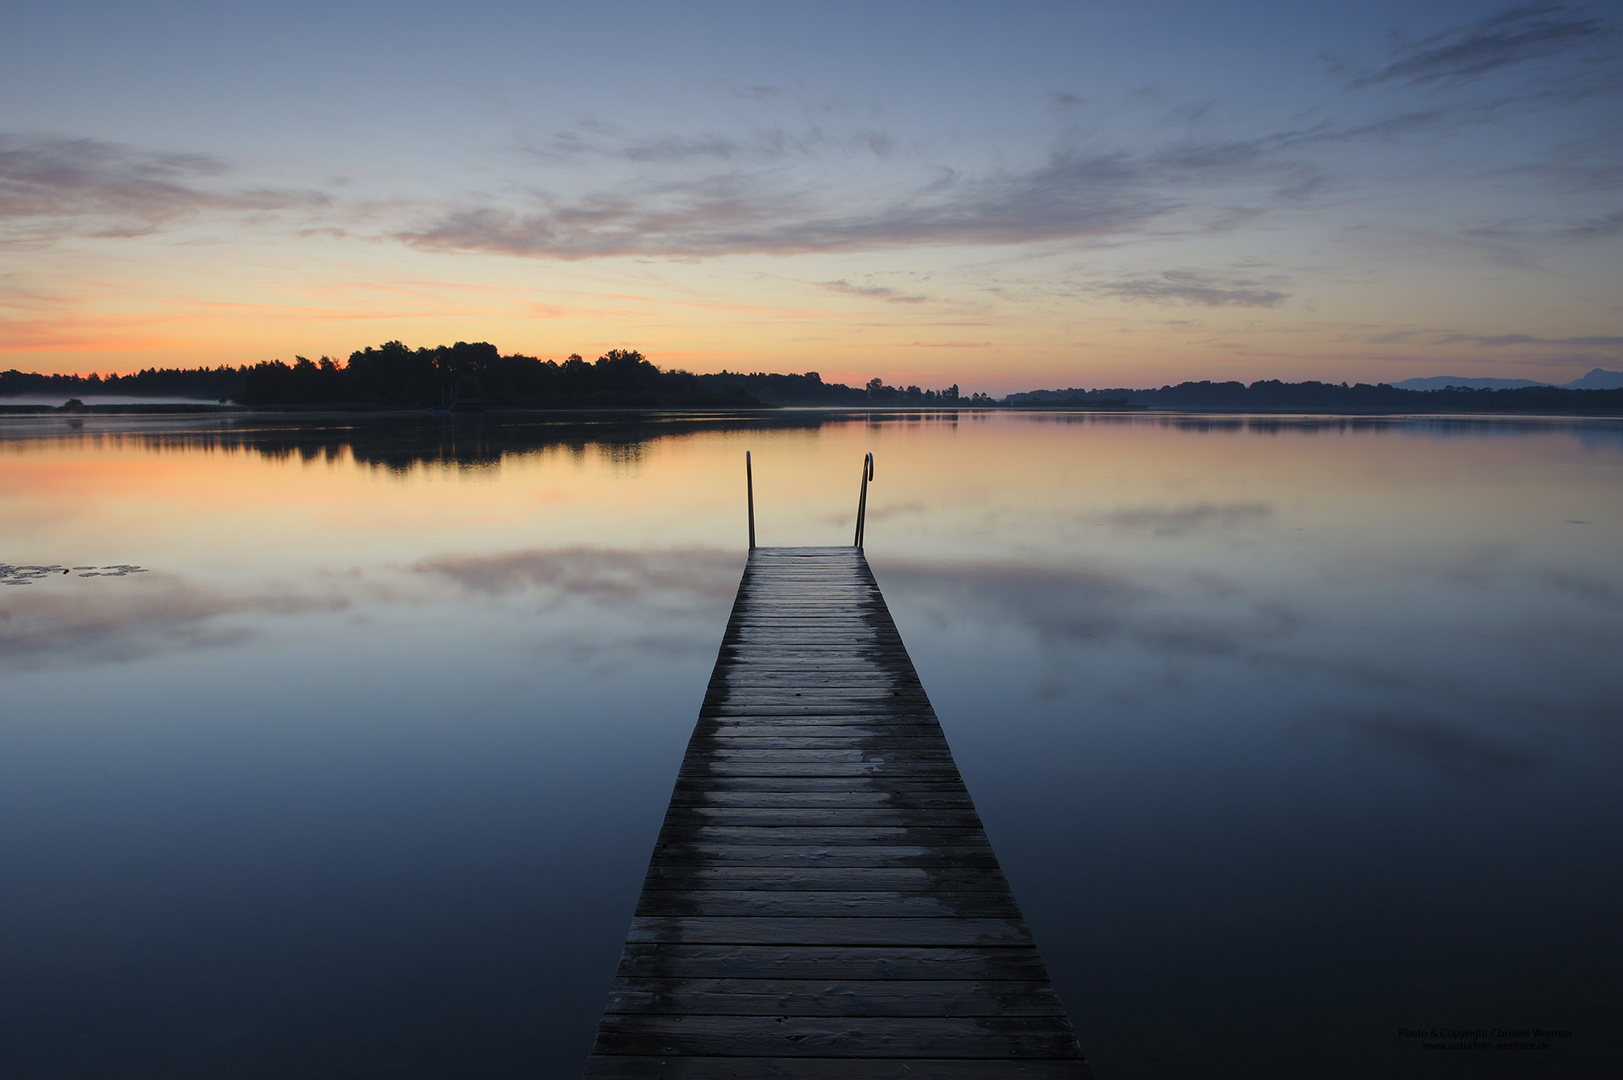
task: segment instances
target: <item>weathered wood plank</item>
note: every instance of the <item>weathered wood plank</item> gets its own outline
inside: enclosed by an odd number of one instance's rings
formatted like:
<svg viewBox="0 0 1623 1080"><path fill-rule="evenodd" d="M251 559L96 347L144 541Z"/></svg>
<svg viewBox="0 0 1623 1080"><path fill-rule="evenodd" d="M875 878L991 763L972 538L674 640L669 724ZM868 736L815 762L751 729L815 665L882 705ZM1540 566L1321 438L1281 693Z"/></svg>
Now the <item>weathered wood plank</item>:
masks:
<svg viewBox="0 0 1623 1080"><path fill-rule="evenodd" d="M687 762L682 766L681 775L684 779L705 775L720 777L816 777L881 780L910 773L905 766L893 759L876 758L870 761L849 762L844 761L820 762L778 763L763 761L716 761L695 763ZM937 762L923 762L910 774L916 778L936 778L944 782L952 777L951 771L945 767L929 768Z"/></svg>
<svg viewBox="0 0 1623 1080"><path fill-rule="evenodd" d="M1003 892L936 892L866 891L772 892L764 894L755 890L728 890L644 889L635 913L640 917L729 918L834 918L839 917L1020 919L1020 913L1011 896Z"/></svg>
<svg viewBox="0 0 1623 1080"><path fill-rule="evenodd" d="M696 731L696 737L707 739L748 740L763 746L768 739L774 741L806 739L823 743L831 741L897 741L927 739L937 745L947 745L939 731L918 722L895 722L886 724L804 723L767 726L759 723L712 719Z"/></svg>
<svg viewBox="0 0 1623 1080"><path fill-rule="evenodd" d="M847 792L884 793L894 797L951 791L967 794L960 777L921 779L902 778L894 779L887 778L882 787L867 779L812 777L767 778L763 777L716 778L714 782L679 778L675 787L675 792Z"/></svg>
<svg viewBox="0 0 1623 1080"><path fill-rule="evenodd" d="M654 857L657 864L670 867L699 865L747 867L761 869L845 868L993 868L998 866L990 845L946 847L856 845L844 846L735 845L673 844L657 848Z"/></svg>
<svg viewBox="0 0 1623 1080"><path fill-rule="evenodd" d="M619 978L611 989L608 1012L686 1014L723 1012L737 1015L858 1016L1048 1016L1065 1015L1057 995L1046 981L1032 980L985 983L971 980L815 979L661 979Z"/></svg>
<svg viewBox="0 0 1623 1080"><path fill-rule="evenodd" d="M872 753L892 752L898 754L939 754L948 752L947 743L939 735L920 728L885 732L842 729L827 735L802 730L798 733L758 729L752 725L716 724L711 730L695 736L695 742L719 754L735 754L745 751L761 753L817 750L822 749L855 749Z"/></svg>
<svg viewBox="0 0 1623 1080"><path fill-rule="evenodd" d="M780 944L785 945L899 945L956 947L1021 945L1031 943L1030 933L1023 922L1012 919L931 917L674 917L634 916L626 941L640 943Z"/></svg>
<svg viewBox="0 0 1623 1080"><path fill-rule="evenodd" d="M665 820L672 830L666 841L735 842L751 843L754 834L699 832L695 829L741 828L778 830L777 840L801 846L835 841L873 843L873 837L846 831L831 838L809 836L800 830L814 829L907 830L903 833L886 832L879 837L883 841L905 840L913 843L927 838L957 844L980 833L980 821L972 806L945 808L928 804L918 807L724 806L672 805ZM924 831L939 829L964 830L958 836Z"/></svg>
<svg viewBox="0 0 1623 1080"><path fill-rule="evenodd" d="M771 891L857 891L864 890L962 892L970 891L1007 892L1007 886L1000 875L981 867L770 867L671 862L652 863L645 880L644 889L683 888L691 891L705 889Z"/></svg>
<svg viewBox="0 0 1623 1080"><path fill-rule="evenodd" d="M982 982L1047 980L1046 972L1034 947L968 948L895 946L813 946L628 943L622 955L618 975L627 978L719 978L961 980Z"/></svg>
<svg viewBox="0 0 1623 1080"><path fill-rule="evenodd" d="M812 1058L679 1056L666 1054L654 1056L595 1057L590 1060L583 1080L814 1080L1084 1080L1090 1075L1081 1059L1022 1059L1016 1060L899 1058L871 1059L840 1057Z"/></svg>
<svg viewBox="0 0 1623 1080"><path fill-rule="evenodd" d="M986 1058L1081 1057L1065 1017L839 1017L691 1015L605 1013L600 1026L600 1042L607 1036L628 1054L674 1054L691 1053L793 1056Z"/></svg>
<svg viewBox="0 0 1623 1080"><path fill-rule="evenodd" d="M942 792L900 799L890 791L852 789L848 788L836 791L759 791L688 787L673 791L671 807L729 807L759 809L777 808L886 809L903 809L911 811L974 809L966 792Z"/></svg>

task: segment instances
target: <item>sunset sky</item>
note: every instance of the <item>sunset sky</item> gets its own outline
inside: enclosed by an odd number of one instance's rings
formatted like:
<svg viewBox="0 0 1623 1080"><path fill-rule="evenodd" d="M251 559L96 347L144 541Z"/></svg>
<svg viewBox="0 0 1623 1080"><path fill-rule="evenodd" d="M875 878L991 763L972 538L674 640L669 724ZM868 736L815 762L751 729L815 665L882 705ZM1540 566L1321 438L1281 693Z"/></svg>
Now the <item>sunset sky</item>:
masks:
<svg viewBox="0 0 1623 1080"><path fill-rule="evenodd" d="M1596 366L1623 369L1623 18L1617 5L1418 3L683 3L85 3L7 4L0 37L0 368L87 372L337 355L394 338L415 346L474 339L545 358L634 346L665 367L821 372L826 379L992 390L1269 378L1375 381L1441 374L1569 380Z"/></svg>

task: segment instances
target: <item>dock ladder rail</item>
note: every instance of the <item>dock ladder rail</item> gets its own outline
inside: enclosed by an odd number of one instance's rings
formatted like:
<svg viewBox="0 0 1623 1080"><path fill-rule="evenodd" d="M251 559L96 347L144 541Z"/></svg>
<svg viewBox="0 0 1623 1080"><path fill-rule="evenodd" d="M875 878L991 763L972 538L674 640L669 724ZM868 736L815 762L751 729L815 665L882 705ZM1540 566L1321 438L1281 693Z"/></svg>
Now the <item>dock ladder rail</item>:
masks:
<svg viewBox="0 0 1623 1080"><path fill-rule="evenodd" d="M874 460L873 455L870 451L865 458L857 513L854 546L860 550L864 548L865 514L867 488L874 475Z"/></svg>
<svg viewBox="0 0 1623 1080"><path fill-rule="evenodd" d="M864 460L857 513L854 546L860 550L864 545L866 497L868 483L874 478L874 460L872 452L868 452ZM753 497L753 482L751 452L746 449L746 483L749 550L753 551L756 547L755 511Z"/></svg>

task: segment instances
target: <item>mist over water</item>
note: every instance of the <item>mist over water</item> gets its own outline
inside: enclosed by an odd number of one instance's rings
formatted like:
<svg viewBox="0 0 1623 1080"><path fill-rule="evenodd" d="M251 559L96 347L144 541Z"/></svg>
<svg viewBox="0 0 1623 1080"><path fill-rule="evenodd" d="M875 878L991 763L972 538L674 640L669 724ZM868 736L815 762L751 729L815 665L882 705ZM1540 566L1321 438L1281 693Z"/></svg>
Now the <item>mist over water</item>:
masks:
<svg viewBox="0 0 1623 1080"><path fill-rule="evenodd" d="M745 561L743 450L753 452L758 537L764 545L849 543L863 453L875 452L866 551L1087 1054L1100 1077L1596 1075L1623 1056L1622 869L1623 424L1608 422L961 414L550 420L56 418L0 421L0 1075L21 1077L578 1076ZM1571 1029L1546 1052L1427 1051L1398 1029Z"/></svg>

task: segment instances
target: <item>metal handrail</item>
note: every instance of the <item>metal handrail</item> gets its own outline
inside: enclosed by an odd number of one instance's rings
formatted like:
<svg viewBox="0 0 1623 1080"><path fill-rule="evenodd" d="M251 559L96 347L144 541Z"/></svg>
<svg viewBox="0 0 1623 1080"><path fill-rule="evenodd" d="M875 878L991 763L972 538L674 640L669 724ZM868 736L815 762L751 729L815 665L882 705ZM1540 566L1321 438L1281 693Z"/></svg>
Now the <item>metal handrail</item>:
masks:
<svg viewBox="0 0 1623 1080"><path fill-rule="evenodd" d="M862 477L861 490L857 515L854 545L859 551L864 545L865 515L867 485L874 475L874 464L873 455L870 451L865 458Z"/></svg>
<svg viewBox="0 0 1623 1080"><path fill-rule="evenodd" d="M754 550L756 546L755 519L753 500L753 485L750 452L746 450L746 473L748 516L748 529L749 549Z"/></svg>

